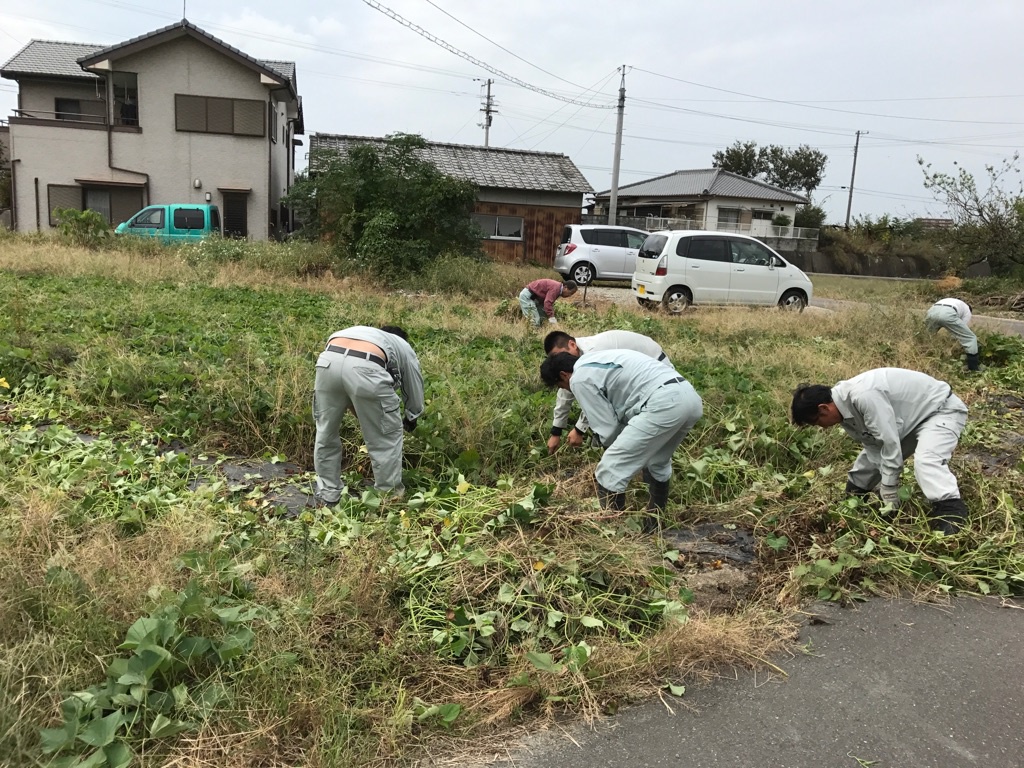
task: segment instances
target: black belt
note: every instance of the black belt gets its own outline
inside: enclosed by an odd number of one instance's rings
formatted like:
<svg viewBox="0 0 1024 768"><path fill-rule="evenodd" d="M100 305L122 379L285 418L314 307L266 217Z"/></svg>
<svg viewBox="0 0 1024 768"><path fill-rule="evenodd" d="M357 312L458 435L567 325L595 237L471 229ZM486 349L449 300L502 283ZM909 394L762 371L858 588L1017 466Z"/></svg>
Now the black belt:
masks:
<svg viewBox="0 0 1024 768"><path fill-rule="evenodd" d="M342 346L329 343L326 349L337 353L343 355L364 359L377 364L383 368L386 368L386 360L378 355L359 350L355 350Z"/></svg>
<svg viewBox="0 0 1024 768"><path fill-rule="evenodd" d="M667 358L667 354L663 352L662 352L658 358L657 359L659 362L664 360Z"/></svg>
<svg viewBox="0 0 1024 768"><path fill-rule="evenodd" d="M664 382L659 386L666 386L672 384L681 383L687 380L683 377L679 376L679 377L674 378Z"/></svg>

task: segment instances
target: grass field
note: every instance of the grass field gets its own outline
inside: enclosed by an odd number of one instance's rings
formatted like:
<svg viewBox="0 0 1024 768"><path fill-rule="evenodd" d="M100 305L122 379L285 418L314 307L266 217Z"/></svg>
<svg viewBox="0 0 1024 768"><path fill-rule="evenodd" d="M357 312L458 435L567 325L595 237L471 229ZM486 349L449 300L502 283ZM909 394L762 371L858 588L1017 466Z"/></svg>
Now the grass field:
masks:
<svg viewBox="0 0 1024 768"><path fill-rule="evenodd" d="M636 482L626 514L598 510L591 481L596 449L548 455L544 448L555 396L538 381L542 336L522 323L513 295L545 269L443 262L428 275L391 289L326 260L314 245L209 246L195 250L72 249L42 238L0 238L0 643L0 751L14 765L196 765L386 766L486 742L498 734L564 713L590 718L662 689L667 696L725 664L758 665L792 640L794 611L807 599L847 600L905 590L936 600L951 592L1013 593L1024 586L1021 450L1024 347L1020 340L984 334L987 369L967 375L953 341L924 331L916 313L935 286L823 280L820 290L833 298L878 299L869 312L792 314L771 310L707 310L671 317L604 303L560 307L561 327L579 336L620 327L656 338L705 400L705 416L676 455L667 524L711 523L752 533L758 560L727 605L706 603L694 586L724 565L684 558L665 542L638 532L644 486ZM406 499L385 502L372 495L289 519L258 489L236 486L216 473L216 462L229 455L311 466L313 361L330 332L360 323L406 326L426 374L428 406L418 430L406 440ZM953 466L972 514L969 529L947 540L928 531L909 467L904 485L914 492L894 525L841 493L856 448L840 431L796 430L787 422L790 393L802 381L829 383L886 364L914 368L947 380L972 410ZM349 480L369 471L354 421L344 431Z"/></svg>

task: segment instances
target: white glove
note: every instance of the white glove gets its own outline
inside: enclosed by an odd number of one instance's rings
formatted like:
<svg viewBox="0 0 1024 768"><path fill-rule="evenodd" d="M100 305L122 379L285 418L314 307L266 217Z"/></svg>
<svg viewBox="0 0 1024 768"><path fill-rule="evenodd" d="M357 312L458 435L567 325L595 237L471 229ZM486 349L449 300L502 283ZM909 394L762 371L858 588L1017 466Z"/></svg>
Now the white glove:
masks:
<svg viewBox="0 0 1024 768"><path fill-rule="evenodd" d="M552 318L549 318L549 323L553 324L557 324L558 320L554 317L550 317Z"/></svg>
<svg viewBox="0 0 1024 768"><path fill-rule="evenodd" d="M899 485L880 485L879 494L883 502L883 503L891 505L893 509L897 509L900 505L899 490Z"/></svg>

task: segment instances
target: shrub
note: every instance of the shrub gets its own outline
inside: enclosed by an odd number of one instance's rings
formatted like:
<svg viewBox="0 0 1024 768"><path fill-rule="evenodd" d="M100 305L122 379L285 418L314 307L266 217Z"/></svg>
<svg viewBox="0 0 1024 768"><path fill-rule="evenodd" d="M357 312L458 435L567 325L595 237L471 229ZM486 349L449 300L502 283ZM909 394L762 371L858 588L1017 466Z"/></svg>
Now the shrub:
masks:
<svg viewBox="0 0 1024 768"><path fill-rule="evenodd" d="M53 212L58 222L58 231L60 238L70 245L89 248L95 248L106 241L111 236L112 232L109 224L103 216L94 210L79 210L68 208L58 208Z"/></svg>

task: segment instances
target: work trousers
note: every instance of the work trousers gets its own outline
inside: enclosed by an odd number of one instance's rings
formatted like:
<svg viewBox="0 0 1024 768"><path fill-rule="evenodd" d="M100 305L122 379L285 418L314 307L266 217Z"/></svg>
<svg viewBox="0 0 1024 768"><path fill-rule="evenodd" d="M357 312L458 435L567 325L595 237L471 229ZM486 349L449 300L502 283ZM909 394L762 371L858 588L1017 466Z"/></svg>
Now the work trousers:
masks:
<svg viewBox="0 0 1024 768"><path fill-rule="evenodd" d="M341 481L342 445L340 437L340 427L345 413L350 407L355 411L371 462L374 478L374 487L379 491L404 492L402 481L403 431L399 399L392 376L376 363L326 350L317 359L313 405L316 434L314 449L314 468L317 475L317 496L330 505L338 501L343 488Z"/></svg>
<svg viewBox="0 0 1024 768"><path fill-rule="evenodd" d="M936 303L927 312L925 318L925 325L930 331L935 332L942 328L947 329L958 341L967 353L972 355L978 353L978 338L965 322L959 316L953 307Z"/></svg>
<svg viewBox="0 0 1024 768"><path fill-rule="evenodd" d="M614 441L604 452L595 473L598 484L612 492L625 491L632 477L646 467L655 480L665 482L672 477L672 458L676 449L703 414L702 400L689 382L682 381L657 388L638 413L630 419Z"/></svg>
<svg viewBox="0 0 1024 768"><path fill-rule="evenodd" d="M960 498L957 480L950 470L948 464L967 421L967 407L956 395L951 394L939 410L922 422L915 431L900 442L904 460L914 454L914 469L915 477L926 499L931 502ZM860 453L848 475L849 482L858 487L869 491L875 488L881 483L880 462L880 451L876 446L867 447Z"/></svg>
<svg viewBox="0 0 1024 768"><path fill-rule="evenodd" d="M540 327L542 320L542 306L528 288L524 288L519 295L519 302L524 316L530 321L534 327Z"/></svg>

